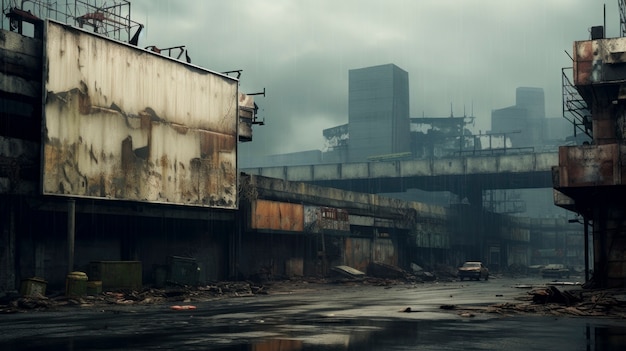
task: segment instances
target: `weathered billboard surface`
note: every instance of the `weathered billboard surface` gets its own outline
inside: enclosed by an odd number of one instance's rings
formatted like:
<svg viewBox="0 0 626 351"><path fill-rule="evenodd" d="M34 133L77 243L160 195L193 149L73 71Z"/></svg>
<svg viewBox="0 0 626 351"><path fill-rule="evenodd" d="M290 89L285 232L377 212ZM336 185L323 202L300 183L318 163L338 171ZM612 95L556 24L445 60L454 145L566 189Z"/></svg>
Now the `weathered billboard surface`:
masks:
<svg viewBox="0 0 626 351"><path fill-rule="evenodd" d="M44 74L45 94L42 166L43 194L100 198L226 208L237 208L237 186L236 153L238 117L238 81L234 79L54 22L47 22L45 37L45 61Z"/></svg>
<svg viewBox="0 0 626 351"><path fill-rule="evenodd" d="M250 226L253 229L261 229L278 230L296 232L302 232L304 229L304 216L303 205L258 199L252 202Z"/></svg>

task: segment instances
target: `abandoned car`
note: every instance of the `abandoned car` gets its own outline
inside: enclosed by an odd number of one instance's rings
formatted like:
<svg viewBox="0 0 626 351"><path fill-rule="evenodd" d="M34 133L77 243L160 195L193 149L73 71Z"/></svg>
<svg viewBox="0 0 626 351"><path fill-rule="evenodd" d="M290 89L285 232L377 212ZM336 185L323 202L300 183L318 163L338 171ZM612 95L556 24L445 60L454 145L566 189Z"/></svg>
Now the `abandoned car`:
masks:
<svg viewBox="0 0 626 351"><path fill-rule="evenodd" d="M548 264L542 269L541 270L541 274L543 278L561 278L565 277L569 278L570 274L570 271L565 265L561 264Z"/></svg>
<svg viewBox="0 0 626 351"><path fill-rule="evenodd" d="M487 281L489 277L489 272L486 266L482 262L476 261L468 261L458 268L458 277L462 282L465 278L479 280L482 278Z"/></svg>

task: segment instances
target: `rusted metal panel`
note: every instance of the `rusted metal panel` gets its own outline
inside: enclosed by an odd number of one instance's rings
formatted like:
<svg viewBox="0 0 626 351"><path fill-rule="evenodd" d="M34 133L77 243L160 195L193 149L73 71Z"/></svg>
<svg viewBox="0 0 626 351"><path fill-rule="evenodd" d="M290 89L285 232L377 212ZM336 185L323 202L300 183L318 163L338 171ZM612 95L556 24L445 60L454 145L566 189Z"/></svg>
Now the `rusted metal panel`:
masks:
<svg viewBox="0 0 626 351"><path fill-rule="evenodd" d="M588 85L594 83L617 81L626 79L626 69L623 64L626 63L626 38L611 38L586 41L580 41L574 42L574 85Z"/></svg>
<svg viewBox="0 0 626 351"><path fill-rule="evenodd" d="M574 211L576 207L575 206L576 204L575 200L559 191L555 189L553 189L553 195L554 203L555 205L571 211ZM560 185L556 181L554 185L556 187L560 187ZM558 172L557 171L556 175L557 179L559 176ZM558 169L558 167L554 168Z"/></svg>
<svg viewBox="0 0 626 351"><path fill-rule="evenodd" d="M373 261L387 264L392 265L398 265L398 258L396 246L392 239L386 238L378 238L374 240L373 247Z"/></svg>
<svg viewBox="0 0 626 351"><path fill-rule="evenodd" d="M43 194L88 197L226 208L237 208L237 186L236 153L238 117L238 80L83 31L50 21L46 23L45 44L45 100L42 166Z"/></svg>
<svg viewBox="0 0 626 351"><path fill-rule="evenodd" d="M304 229L304 212L303 205L289 203L264 200L258 200L252 202L251 221L251 228L254 229L280 230L285 231L302 232Z"/></svg>
<svg viewBox="0 0 626 351"><path fill-rule="evenodd" d="M559 147L559 155L558 184L557 188L571 187L621 185L622 183L622 166L619 161L622 152L617 144L606 144L604 145L591 145L564 147Z"/></svg>
<svg viewBox="0 0 626 351"><path fill-rule="evenodd" d="M305 206L304 211L305 215L304 219L306 231L313 233L319 233L325 230L329 230L349 232L350 230L350 220L348 212L346 210L329 207L309 206Z"/></svg>
<svg viewBox="0 0 626 351"><path fill-rule="evenodd" d="M371 260L371 238L344 238L344 259L345 265L349 266L358 270L365 272Z"/></svg>
<svg viewBox="0 0 626 351"><path fill-rule="evenodd" d="M254 117L255 111L255 104L253 96L247 95L248 94L239 93L239 118L238 127L239 141L252 141L252 125Z"/></svg>

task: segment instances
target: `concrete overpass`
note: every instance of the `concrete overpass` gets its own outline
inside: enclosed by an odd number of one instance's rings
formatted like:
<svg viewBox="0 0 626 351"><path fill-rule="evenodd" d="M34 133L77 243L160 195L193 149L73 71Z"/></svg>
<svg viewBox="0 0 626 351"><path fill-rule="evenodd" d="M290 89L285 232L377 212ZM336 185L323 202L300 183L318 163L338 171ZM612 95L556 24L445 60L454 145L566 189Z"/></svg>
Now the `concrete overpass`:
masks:
<svg viewBox="0 0 626 351"><path fill-rule="evenodd" d="M329 187L365 193L381 193L402 192L411 188L429 191L449 191L469 199L472 204L480 203L483 190L498 189L552 188L552 167L558 165L558 152L546 152L544 153L509 154L482 156L468 156L432 159L422 159L353 163L320 164L308 165L244 168L240 170L246 173L292 181L303 182Z"/></svg>

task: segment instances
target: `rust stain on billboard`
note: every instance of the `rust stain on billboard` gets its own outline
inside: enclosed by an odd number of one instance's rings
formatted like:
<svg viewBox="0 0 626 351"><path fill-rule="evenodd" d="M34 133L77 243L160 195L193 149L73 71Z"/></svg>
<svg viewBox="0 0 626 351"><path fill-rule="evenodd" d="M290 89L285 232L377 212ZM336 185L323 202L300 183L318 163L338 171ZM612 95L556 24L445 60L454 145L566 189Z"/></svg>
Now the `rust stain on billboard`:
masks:
<svg viewBox="0 0 626 351"><path fill-rule="evenodd" d="M256 229L263 229L302 232L304 229L304 212L302 204L296 204L263 200L257 200L252 203L251 220L251 228Z"/></svg>
<svg viewBox="0 0 626 351"><path fill-rule="evenodd" d="M88 197L227 208L237 208L236 144L237 140L237 80L214 73L53 22L47 22L45 104L43 146L43 190L45 194Z"/></svg>

